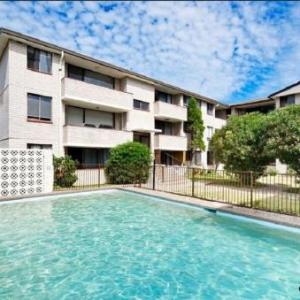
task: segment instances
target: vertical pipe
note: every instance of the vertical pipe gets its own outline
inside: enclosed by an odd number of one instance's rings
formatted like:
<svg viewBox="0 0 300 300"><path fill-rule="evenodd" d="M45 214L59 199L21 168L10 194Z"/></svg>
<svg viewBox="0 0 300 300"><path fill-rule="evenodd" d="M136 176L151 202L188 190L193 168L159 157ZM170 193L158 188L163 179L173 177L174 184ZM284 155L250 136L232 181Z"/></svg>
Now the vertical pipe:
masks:
<svg viewBox="0 0 300 300"><path fill-rule="evenodd" d="M252 209L253 205L253 173L254 172L250 171L250 206Z"/></svg>
<svg viewBox="0 0 300 300"><path fill-rule="evenodd" d="M153 179L152 177L153 183L152 189L155 190L155 180L156 170L155 159L153 162L153 170L152 175Z"/></svg>
<svg viewBox="0 0 300 300"><path fill-rule="evenodd" d="M192 197L194 197L194 189L195 175L195 171L193 167L192 170Z"/></svg>
<svg viewBox="0 0 300 300"><path fill-rule="evenodd" d="M98 165L98 187L100 187L100 181L101 183L100 178L100 174L101 168L100 170L100 165Z"/></svg>

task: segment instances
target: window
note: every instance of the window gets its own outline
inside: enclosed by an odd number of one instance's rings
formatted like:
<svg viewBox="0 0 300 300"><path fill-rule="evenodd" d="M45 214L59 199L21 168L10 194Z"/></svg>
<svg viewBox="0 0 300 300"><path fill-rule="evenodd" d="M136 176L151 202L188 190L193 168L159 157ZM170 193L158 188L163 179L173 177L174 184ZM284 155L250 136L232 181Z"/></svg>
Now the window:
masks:
<svg viewBox="0 0 300 300"><path fill-rule="evenodd" d="M207 103L207 114L209 115L213 115L214 113L214 105L210 103Z"/></svg>
<svg viewBox="0 0 300 300"><path fill-rule="evenodd" d="M212 137L214 132L214 128L210 126L208 126L207 129L207 138L209 141Z"/></svg>
<svg viewBox="0 0 300 300"><path fill-rule="evenodd" d="M66 110L66 124L71 125L79 126L83 126L97 128L106 128L110 129L115 128L115 114L113 113L102 111L87 109L82 108L78 107L68 106Z"/></svg>
<svg viewBox="0 0 300 300"><path fill-rule="evenodd" d="M28 113L27 115L29 119L35 119L43 121L51 121L51 106L52 98L50 97L33 94L28 94Z"/></svg>
<svg viewBox="0 0 300 300"><path fill-rule="evenodd" d="M96 85L109 88L114 90L114 78L113 78L109 76L79 67L71 65L68 65L68 77L74 79L83 81Z"/></svg>
<svg viewBox="0 0 300 300"><path fill-rule="evenodd" d="M190 99L190 97L185 95L183 97L183 103L185 107L187 107Z"/></svg>
<svg viewBox="0 0 300 300"><path fill-rule="evenodd" d="M161 101L163 102L172 104L172 95L162 92L158 91L155 91L155 101Z"/></svg>
<svg viewBox="0 0 300 300"><path fill-rule="evenodd" d="M79 165L79 168L88 168L99 167L99 165L104 165L108 159L109 157L109 148L77 148L70 147L66 148L66 153L72 157L72 159L78 161Z"/></svg>
<svg viewBox="0 0 300 300"><path fill-rule="evenodd" d="M295 104L295 95L287 95L289 96L280 97L280 107L284 107L286 106Z"/></svg>
<svg viewBox="0 0 300 300"><path fill-rule="evenodd" d="M213 152L211 151L207 151L207 165L212 166L214 163L214 159Z"/></svg>
<svg viewBox="0 0 300 300"><path fill-rule="evenodd" d="M150 134L148 133L134 132L133 140L137 142L139 142L148 146L149 148L150 146Z"/></svg>
<svg viewBox="0 0 300 300"><path fill-rule="evenodd" d="M184 128L183 128L185 133L190 133L190 129L189 126L190 128L190 123L188 122L184 122L183 126L184 124Z"/></svg>
<svg viewBox="0 0 300 300"><path fill-rule="evenodd" d="M142 101L134 99L133 101L133 105L134 109L144 110L145 111L149 111L149 103Z"/></svg>
<svg viewBox="0 0 300 300"><path fill-rule="evenodd" d="M172 135L174 134L173 129L173 124L169 122L157 121L159 120L155 121L155 127L156 129L160 129L161 130L161 134L168 135Z"/></svg>
<svg viewBox="0 0 300 300"><path fill-rule="evenodd" d="M35 48L28 46L27 49L27 68L36 71L50 74L52 71L52 54L48 52Z"/></svg>
<svg viewBox="0 0 300 300"><path fill-rule="evenodd" d="M27 149L39 149L46 150L50 150L52 149L52 145L50 144L27 144Z"/></svg>

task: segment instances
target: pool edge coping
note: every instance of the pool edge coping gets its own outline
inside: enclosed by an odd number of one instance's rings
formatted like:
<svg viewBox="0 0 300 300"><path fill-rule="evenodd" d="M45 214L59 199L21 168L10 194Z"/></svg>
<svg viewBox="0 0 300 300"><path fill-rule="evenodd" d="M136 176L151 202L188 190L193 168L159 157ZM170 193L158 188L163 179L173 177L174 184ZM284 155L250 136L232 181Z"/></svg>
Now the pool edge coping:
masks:
<svg viewBox="0 0 300 300"><path fill-rule="evenodd" d="M258 221L261 221L271 223L278 225L290 227L300 229L300 217L296 216L288 215L248 208L235 206L230 204L211 201L205 200L200 198L196 198L165 192L151 190L140 188L134 188L117 188L120 190L130 191L150 196L155 196L167 200L185 204L192 206L201 208L206 209L212 211L220 212L234 216L239 216Z"/></svg>
<svg viewBox="0 0 300 300"><path fill-rule="evenodd" d="M82 193L99 192L107 190L121 190L160 198L165 200L200 208L215 212L219 212L232 215L233 216L239 216L255 220L272 223L274 224L300 229L300 217L296 216L282 214L249 208L236 206L226 203L222 203L214 201L204 200L204 199L187 196L166 192L137 187L128 187L112 185L109 185L101 188L83 190L61 191L56 191L49 193L13 197L0 199L0 203L36 198L51 197Z"/></svg>

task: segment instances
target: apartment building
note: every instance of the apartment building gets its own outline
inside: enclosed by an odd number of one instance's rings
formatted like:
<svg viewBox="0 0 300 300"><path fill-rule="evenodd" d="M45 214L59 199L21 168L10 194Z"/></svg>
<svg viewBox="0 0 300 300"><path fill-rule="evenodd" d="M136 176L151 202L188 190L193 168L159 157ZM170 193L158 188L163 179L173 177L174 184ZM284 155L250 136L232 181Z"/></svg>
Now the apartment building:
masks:
<svg viewBox="0 0 300 300"><path fill-rule="evenodd" d="M215 129L222 127L225 123L224 105L212 99L107 63L7 29L1 29L0 34L0 148L51 148L56 156L69 154L83 165L102 164L107 160L110 148L128 141L139 141L149 146L157 163L170 164L185 164L189 159L189 143L184 124L187 120L187 102L190 97L196 98L202 111L206 128L205 133L206 151L197 154L197 163L205 168L213 164L212 154L208 150L208 142Z"/></svg>
<svg viewBox="0 0 300 300"><path fill-rule="evenodd" d="M235 104L230 106L226 109L227 115L241 115L253 112L268 113L276 109L295 104L300 105L300 81L297 82L282 89L273 93L266 98L248 101ZM287 165L282 164L277 158L273 165L278 173L287 173Z"/></svg>

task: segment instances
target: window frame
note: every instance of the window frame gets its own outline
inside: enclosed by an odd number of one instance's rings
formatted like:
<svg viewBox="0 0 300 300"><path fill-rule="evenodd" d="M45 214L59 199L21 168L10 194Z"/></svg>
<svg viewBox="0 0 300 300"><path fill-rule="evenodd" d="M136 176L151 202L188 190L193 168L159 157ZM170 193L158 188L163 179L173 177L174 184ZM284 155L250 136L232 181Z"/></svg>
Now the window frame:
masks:
<svg viewBox="0 0 300 300"><path fill-rule="evenodd" d="M27 93L27 121L37 122L44 123L52 123L53 114L52 107L52 99L54 99L50 96L46 96L32 93ZM30 95L39 97L38 102L39 102L38 113L38 117L30 115L29 114L29 99ZM50 118L42 118L41 109L41 104L42 98L48 98L49 101L50 99Z"/></svg>
<svg viewBox="0 0 300 300"><path fill-rule="evenodd" d="M212 103L208 103L207 101L207 115L215 116L214 115L214 110L215 112L214 105ZM212 110L208 108L211 107L212 109Z"/></svg>
<svg viewBox="0 0 300 300"><path fill-rule="evenodd" d="M133 99L133 108L136 110L144 111L148 111L149 113L150 109L150 103L140 100L136 99ZM146 104L147 108L145 109L142 108L143 104ZM135 106L136 102L137 103L141 106L137 107Z"/></svg>
<svg viewBox="0 0 300 300"><path fill-rule="evenodd" d="M41 144L31 143L27 143L27 149L29 149L36 150L34 149L43 150L51 150L53 149L53 145L51 144ZM32 148L32 147L36 146L34 147L41 147L39 148Z"/></svg>
<svg viewBox="0 0 300 300"><path fill-rule="evenodd" d="M155 93L155 101L158 101L169 104L174 104L173 101L173 95L170 94L162 91L156 90ZM160 93L162 95L166 95L168 99L166 100L168 101L161 100L159 97Z"/></svg>
<svg viewBox="0 0 300 300"><path fill-rule="evenodd" d="M295 94L290 94L292 95L281 96L279 100L280 108L285 107L290 105L294 105L296 103ZM292 99L293 103L288 103L289 99Z"/></svg>
<svg viewBox="0 0 300 300"><path fill-rule="evenodd" d="M73 126L84 127L86 123L86 117L87 111L91 111L102 112L107 113L112 115L113 120L112 127L111 126L99 123L99 125L94 127L89 127L92 128L99 129L103 129L118 130L114 128L116 127L116 113L112 112L108 112L99 110L92 109L80 107L72 105L68 105L66 106L65 115L65 126ZM82 123L79 125L68 123L67 118L67 112L69 108L73 108L80 109L82 112Z"/></svg>
<svg viewBox="0 0 300 300"><path fill-rule="evenodd" d="M115 78L111 76L98 72L78 66L71 64L67 64L67 77L74 80L78 80L86 83L110 89L115 90ZM90 72L91 74L95 73L94 74L98 75L98 74L104 77L106 77L112 80L112 87L109 87L103 84L104 85L101 85L91 82L85 80L86 76L85 72ZM77 68L81 73L81 79L71 77L70 74L70 67Z"/></svg>
<svg viewBox="0 0 300 300"><path fill-rule="evenodd" d="M207 126L207 139L210 140L211 140L212 136L213 138L214 132L214 127L212 126ZM211 132L211 137L210 135Z"/></svg>
<svg viewBox="0 0 300 300"><path fill-rule="evenodd" d="M34 47L28 45L27 48L27 69L32 71L37 72L44 74L50 75L54 74L52 73L53 57L53 53ZM29 66L29 53L30 49L31 49L38 52L39 54L39 60L40 58L41 51L42 52L50 55L50 65L49 72L42 71L41 72L40 67L36 68L32 67Z"/></svg>

